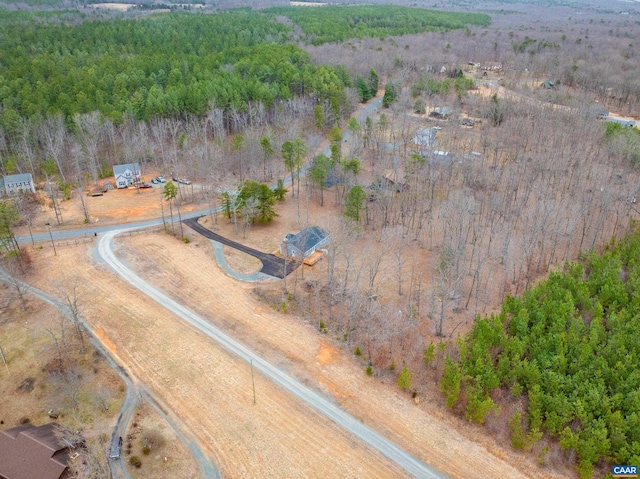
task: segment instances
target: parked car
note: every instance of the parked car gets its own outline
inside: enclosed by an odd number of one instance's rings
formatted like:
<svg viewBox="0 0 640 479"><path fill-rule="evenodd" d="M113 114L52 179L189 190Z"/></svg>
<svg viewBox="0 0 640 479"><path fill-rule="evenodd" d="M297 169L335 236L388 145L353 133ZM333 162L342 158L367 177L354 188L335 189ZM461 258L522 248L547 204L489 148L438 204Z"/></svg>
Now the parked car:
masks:
<svg viewBox="0 0 640 479"><path fill-rule="evenodd" d="M161 182L157 179L159 178L154 178L150 181L154 184L158 184Z"/></svg>
<svg viewBox="0 0 640 479"><path fill-rule="evenodd" d="M191 184L191 181L187 179L181 178L177 178L176 180L177 182L182 184L189 185Z"/></svg>
<svg viewBox="0 0 640 479"><path fill-rule="evenodd" d="M140 184L140 188L152 188L152 184L148 182L143 182Z"/></svg>
<svg viewBox="0 0 640 479"><path fill-rule="evenodd" d="M475 123L476 122L472 119L468 118L463 118L460 123L462 126L466 126L473 127Z"/></svg>

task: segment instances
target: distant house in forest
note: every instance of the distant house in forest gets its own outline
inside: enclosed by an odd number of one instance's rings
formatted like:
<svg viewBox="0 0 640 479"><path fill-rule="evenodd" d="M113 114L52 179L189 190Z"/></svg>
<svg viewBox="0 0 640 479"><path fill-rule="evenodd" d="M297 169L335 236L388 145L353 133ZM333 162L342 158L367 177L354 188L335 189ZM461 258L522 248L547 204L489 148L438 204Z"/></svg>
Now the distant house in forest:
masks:
<svg viewBox="0 0 640 479"><path fill-rule="evenodd" d="M280 254L302 261L319 249L326 245L330 242L330 234L317 226L313 226L305 228L296 234L287 234L280 246Z"/></svg>
<svg viewBox="0 0 640 479"><path fill-rule="evenodd" d="M417 131L413 139L413 143L419 147L432 147L436 145L436 137L438 130L437 128L427 128L425 129L421 129Z"/></svg>
<svg viewBox="0 0 640 479"><path fill-rule="evenodd" d="M442 119L446 119L450 116L452 112L450 108L446 107L437 107L430 113L430 117Z"/></svg>
<svg viewBox="0 0 640 479"><path fill-rule="evenodd" d="M70 456L70 445L62 443L55 435L56 422L40 426L35 426L28 423L14 428L0 431L0 477L7 479L64 479L69 477L67 466Z"/></svg>
<svg viewBox="0 0 640 479"><path fill-rule="evenodd" d="M141 182L141 172L139 164L135 163L118 165L114 165L113 170L116 187L120 189L128 187L129 185L136 184Z"/></svg>
<svg viewBox="0 0 640 479"><path fill-rule="evenodd" d="M33 179L31 173L27 173L23 174L7 175L4 178L0 179L0 196L6 195L10 195L27 192L35 193L35 189Z"/></svg>
<svg viewBox="0 0 640 479"><path fill-rule="evenodd" d="M500 71L504 68L503 67L502 63L496 62L486 62L482 65L482 69L486 71Z"/></svg>
<svg viewBox="0 0 640 479"><path fill-rule="evenodd" d="M408 188L406 180L403 173L398 171L396 168L392 170L386 170L383 179L384 184L387 189L392 190L398 193Z"/></svg>

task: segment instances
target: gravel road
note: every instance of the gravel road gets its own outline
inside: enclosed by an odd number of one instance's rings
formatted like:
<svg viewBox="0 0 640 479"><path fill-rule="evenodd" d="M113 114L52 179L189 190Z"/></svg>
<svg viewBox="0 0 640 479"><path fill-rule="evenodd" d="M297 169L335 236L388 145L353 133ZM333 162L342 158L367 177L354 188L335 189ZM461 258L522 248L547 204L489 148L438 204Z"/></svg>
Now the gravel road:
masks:
<svg viewBox="0 0 640 479"><path fill-rule="evenodd" d="M420 461L390 441L360 422L323 396L305 386L224 333L224 332L207 322L202 318L167 296L143 280L126 267L115 255L112 248L112 240L118 234L128 230L122 229L107 232L98 240L97 253L114 271L130 284L170 311L201 331L224 348L246 361L253 363L254 368L284 389L293 394L336 423L381 453L413 476L426 479L442 479L446 476Z"/></svg>

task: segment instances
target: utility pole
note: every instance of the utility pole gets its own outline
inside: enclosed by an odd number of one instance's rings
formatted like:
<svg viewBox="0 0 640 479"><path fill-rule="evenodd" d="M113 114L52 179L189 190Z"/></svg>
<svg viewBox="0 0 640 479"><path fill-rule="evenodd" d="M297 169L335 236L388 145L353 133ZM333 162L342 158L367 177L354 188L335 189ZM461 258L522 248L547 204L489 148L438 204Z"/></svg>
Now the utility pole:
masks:
<svg viewBox="0 0 640 479"><path fill-rule="evenodd" d="M251 370L252 383L253 395L253 400L254 406L256 403L256 398L255 387L254 376L253 365L252 360L250 360Z"/></svg>
<svg viewBox="0 0 640 479"><path fill-rule="evenodd" d="M0 356L2 359L5 366L7 370L7 372L10 376L10 373L6 359L3 352L2 348L0 346ZM255 398L254 401L255 403Z"/></svg>
<svg viewBox="0 0 640 479"><path fill-rule="evenodd" d="M54 255L57 256L57 252L55 246L49 222L45 223L45 224L48 228L52 245L54 251Z"/></svg>

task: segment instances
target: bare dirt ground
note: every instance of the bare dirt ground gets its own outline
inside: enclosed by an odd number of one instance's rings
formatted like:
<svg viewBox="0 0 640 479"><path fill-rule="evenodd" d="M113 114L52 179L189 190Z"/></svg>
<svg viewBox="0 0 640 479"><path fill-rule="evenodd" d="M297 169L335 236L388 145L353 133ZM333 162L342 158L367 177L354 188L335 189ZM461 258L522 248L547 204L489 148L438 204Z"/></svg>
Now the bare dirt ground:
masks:
<svg viewBox="0 0 640 479"><path fill-rule="evenodd" d="M76 276L85 283L87 298L82 311L109 349L191 429L214 458L224 477L403 477L407 474L303 404L256 374L256 405L253 401L250 366L229 354L130 287L92 259L92 245L59 247L57 257L49 247L34 252L35 275L30 280L44 288L64 270L65 277ZM168 235L157 233L117 239L117 254L141 276L303 382L332 398L351 414L424 461L454 477L569 477L570 470L556 476L529 460L498 445L482 428L457 419L444 409L438 391L423 392L417 406L409 394L400 392L392 379L367 377L364 372L366 365L329 332L326 336L296 315L283 313L252 293L255 286L230 279L215 265L211 243L187 229L191 243L187 245ZM286 233L299 230L296 200L289 199L276 207L281 216L271 224L251 227L244 238L235 235L233 224L219 216L214 227L216 231L265 251L273 251ZM148 194L147 210L138 205L152 189L138 193L134 190L111 192L95 200L109 200L112 207L119 206L117 214L108 215L93 207L97 218L151 217L154 203L159 208L158 195ZM260 269L255 260L225 247L229 263L240 271L251 272ZM318 207L312 199L301 215L322 225L329 213L336 213L331 206ZM326 265L321 260L315 267L306 269L306 278L321 274ZM275 279L270 285L276 292L282 285ZM161 460L157 466L159 477L164 475ZM191 477L174 472L171 477ZM136 198L135 208L126 208Z"/></svg>

